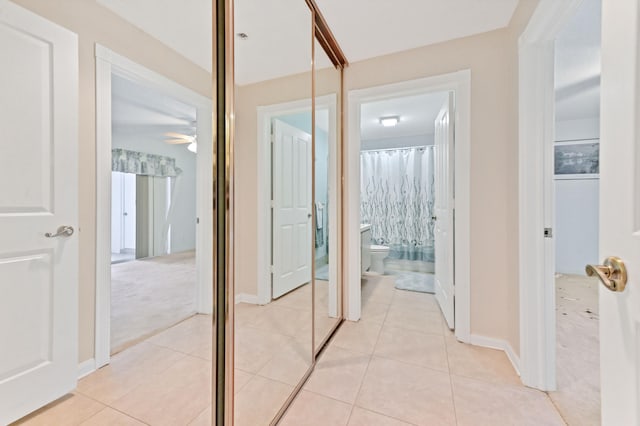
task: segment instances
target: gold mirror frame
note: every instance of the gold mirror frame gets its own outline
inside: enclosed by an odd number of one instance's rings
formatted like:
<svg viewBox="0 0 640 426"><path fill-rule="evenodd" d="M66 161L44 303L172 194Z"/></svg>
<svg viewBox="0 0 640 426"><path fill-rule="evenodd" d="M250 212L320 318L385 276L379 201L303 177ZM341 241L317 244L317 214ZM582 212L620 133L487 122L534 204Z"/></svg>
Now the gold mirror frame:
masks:
<svg viewBox="0 0 640 426"><path fill-rule="evenodd" d="M214 190L213 211L215 222L213 238L214 249L212 263L214 270L212 357L212 424L233 426L234 394L233 386L234 356L234 304L231 299L234 294L233 223L234 201L234 64L234 0L214 0L212 20L213 26L213 89L212 98L215 102L213 110L215 128L212 133ZM346 58L314 0L303 0L310 8L312 19L312 33L310 38L312 46L312 129L315 129L315 45L316 39L340 74L340 116L337 122L339 129L339 160L340 204L338 233L340 252L344 250L344 239L341 231L344 215L344 107L345 103L344 88L344 69L349 65ZM317 358L323 348L315 348L314 306L315 286L312 286L312 333L311 346L312 362L308 370L271 423L277 423L295 398L315 367ZM336 324L327 336L323 337L326 343L344 320L344 274L341 260L339 260L338 288L341 293L342 308ZM312 134L312 154L315 159L315 130ZM312 201L315 202L315 184L312 184ZM315 176L315 161L312 161L312 176ZM315 277L315 262L312 262L312 277ZM315 245L312 241L312 255L315 260Z"/></svg>

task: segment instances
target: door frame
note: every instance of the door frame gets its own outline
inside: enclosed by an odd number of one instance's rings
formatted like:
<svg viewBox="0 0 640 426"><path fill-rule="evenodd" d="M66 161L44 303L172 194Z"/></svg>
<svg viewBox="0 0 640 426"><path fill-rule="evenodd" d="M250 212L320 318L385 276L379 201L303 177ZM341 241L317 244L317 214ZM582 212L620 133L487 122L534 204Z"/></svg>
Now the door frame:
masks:
<svg viewBox="0 0 640 426"><path fill-rule="evenodd" d="M111 228L111 154L112 144L111 93L111 75L115 74L135 82L161 91L197 108L197 131L203 141L211 140L212 128L212 100L191 90L96 43L95 47L96 67L96 246L96 306L95 329L95 369L110 363L111 285L111 252L110 248ZM213 279L213 271L208 260L213 259L213 247L208 236L213 235L213 189L210 184L213 179L211 165L213 161L212 147L207 144L200 144L196 158L197 166L196 213L199 220L196 236L196 287L195 298L197 313L213 314L213 290L211 286Z"/></svg>
<svg viewBox="0 0 640 426"><path fill-rule="evenodd" d="M556 390L556 352L555 273L555 241L545 237L544 228L553 228L554 214L553 159L553 143L555 127L555 94L554 90L555 40L563 27L584 0L541 0L526 28L519 39L519 161L519 250L520 370L522 382L527 386L546 391Z"/></svg>
<svg viewBox="0 0 640 426"><path fill-rule="evenodd" d="M454 262L455 292L455 335L460 342L471 342L470 317L470 161L471 135L470 131L471 97L471 71L467 69L446 74L363 89L348 91L348 136L346 158L346 225L347 251L345 255L349 258L344 263L347 286L345 297L346 319L357 322L361 316L360 223L360 152L361 148L360 125L361 104L399 97L446 91L453 91L455 95L456 137L454 150L455 162L454 178L455 184L455 219L453 224L454 240L454 250L452 254Z"/></svg>
<svg viewBox="0 0 640 426"><path fill-rule="evenodd" d="M257 144L256 149L258 161L257 181L258 230L257 234L258 258L257 262L258 278L257 295L237 294L235 298L235 303L269 304L272 300L271 273L272 244L271 221L271 192L272 170L272 153L270 148L271 130L271 121L279 116L311 110L310 99L295 101L257 107ZM325 108L329 110L329 138L335 142L329 144L329 173L328 180L329 188L335 188L334 192L329 190L329 222L338 224L338 167L337 98L337 94L333 93L316 97L316 111ZM329 263L337 266L331 270L329 293L337 295L338 277L338 243L337 238L329 238ZM337 316L337 298L330 297L329 311L333 316Z"/></svg>

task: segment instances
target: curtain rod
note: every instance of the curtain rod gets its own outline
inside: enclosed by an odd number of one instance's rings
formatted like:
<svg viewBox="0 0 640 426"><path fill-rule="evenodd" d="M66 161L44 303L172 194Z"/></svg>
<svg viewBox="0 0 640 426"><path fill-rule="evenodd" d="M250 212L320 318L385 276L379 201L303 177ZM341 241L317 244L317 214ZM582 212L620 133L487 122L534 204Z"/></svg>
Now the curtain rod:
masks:
<svg viewBox="0 0 640 426"><path fill-rule="evenodd" d="M362 149L361 152L375 152L394 151L400 151L416 149L421 150L425 150L429 148L433 148L436 146L434 145L425 145L423 146L405 147L401 148L397 148L377 149Z"/></svg>

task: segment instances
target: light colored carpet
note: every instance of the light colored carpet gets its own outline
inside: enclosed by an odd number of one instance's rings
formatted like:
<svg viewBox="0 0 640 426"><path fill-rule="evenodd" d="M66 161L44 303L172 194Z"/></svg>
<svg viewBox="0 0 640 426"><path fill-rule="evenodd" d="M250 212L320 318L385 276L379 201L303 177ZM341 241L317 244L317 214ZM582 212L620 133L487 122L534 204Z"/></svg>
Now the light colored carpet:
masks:
<svg viewBox="0 0 640 426"><path fill-rule="evenodd" d="M600 425L600 381L598 292L599 280L585 276L571 275L558 275L556 279L557 352L557 391L548 393L568 425Z"/></svg>
<svg viewBox="0 0 640 426"><path fill-rule="evenodd" d="M195 252L191 251L171 255L139 260L112 265L111 302L111 352L115 353L142 339L167 328L187 318L196 312L195 299L196 276L195 259Z"/></svg>
<svg viewBox="0 0 640 426"><path fill-rule="evenodd" d="M387 270L386 274L393 276L395 283L395 289L427 293L435 293L434 274L408 271L397 271Z"/></svg>

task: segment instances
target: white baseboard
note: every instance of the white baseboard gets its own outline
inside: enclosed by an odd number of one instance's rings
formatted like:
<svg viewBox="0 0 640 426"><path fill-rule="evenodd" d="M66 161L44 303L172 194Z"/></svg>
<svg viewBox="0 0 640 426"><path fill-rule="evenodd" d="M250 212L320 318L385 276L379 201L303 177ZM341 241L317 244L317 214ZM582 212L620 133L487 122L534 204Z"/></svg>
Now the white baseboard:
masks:
<svg viewBox="0 0 640 426"><path fill-rule="evenodd" d="M78 365L78 379L80 379L96 371L96 364L95 359L92 358L83 362Z"/></svg>
<svg viewBox="0 0 640 426"><path fill-rule="evenodd" d="M507 357L511 363L518 376L520 376L520 360L513 349L511 345L507 341L483 336L475 335L470 335L470 344L478 346L500 350L504 351Z"/></svg>
<svg viewBox="0 0 640 426"><path fill-rule="evenodd" d="M241 294L237 294L235 297L235 302L236 304L240 303L255 304L259 304L258 297L257 295L254 295L242 293Z"/></svg>

